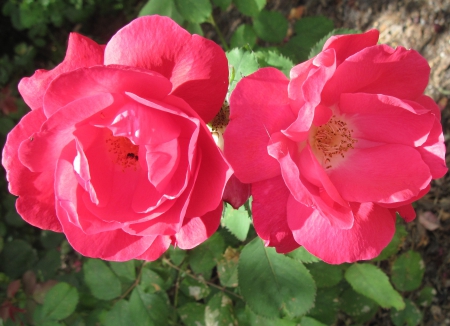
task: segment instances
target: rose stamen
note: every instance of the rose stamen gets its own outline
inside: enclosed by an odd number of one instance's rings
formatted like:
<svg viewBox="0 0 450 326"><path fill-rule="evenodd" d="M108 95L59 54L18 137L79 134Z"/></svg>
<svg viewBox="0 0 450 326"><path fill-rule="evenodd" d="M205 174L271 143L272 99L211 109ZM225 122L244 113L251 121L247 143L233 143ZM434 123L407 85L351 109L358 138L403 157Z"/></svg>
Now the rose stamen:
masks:
<svg viewBox="0 0 450 326"><path fill-rule="evenodd" d="M111 155L112 161L121 167L123 172L125 172L125 169L132 168L137 169L139 157L138 155L139 151L139 146L134 144L126 137L116 137L112 136L108 138L107 137L106 142L108 147L108 151Z"/></svg>

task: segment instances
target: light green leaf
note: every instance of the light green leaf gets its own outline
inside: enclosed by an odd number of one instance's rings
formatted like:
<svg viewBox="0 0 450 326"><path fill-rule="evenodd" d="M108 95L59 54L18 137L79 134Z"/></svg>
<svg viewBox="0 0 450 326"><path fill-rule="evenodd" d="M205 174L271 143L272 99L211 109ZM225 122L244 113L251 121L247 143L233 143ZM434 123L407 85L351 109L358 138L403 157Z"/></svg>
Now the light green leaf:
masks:
<svg viewBox="0 0 450 326"><path fill-rule="evenodd" d="M365 296L355 292L352 288L348 287L343 293L341 297L340 308L347 314L353 318L355 322L364 323L372 319L372 318L376 313L379 306L372 300Z"/></svg>
<svg viewBox="0 0 450 326"><path fill-rule="evenodd" d="M230 80L229 93L233 90L238 82L244 77L249 75L257 70L259 66L256 56L253 52L247 51L241 48L236 48L226 53L227 58L230 69L230 76L235 76Z"/></svg>
<svg viewBox="0 0 450 326"><path fill-rule="evenodd" d="M78 292L76 288L66 283L59 283L51 288L46 294L42 308L41 316L43 320L61 320L67 317L73 313L78 303Z"/></svg>
<svg viewBox="0 0 450 326"><path fill-rule="evenodd" d="M345 278L355 291L368 297L376 302L384 308L394 307L399 310L404 308L404 303L402 298L398 292L392 287L386 274L374 265L366 264L360 264L356 263L347 269L345 274Z"/></svg>
<svg viewBox="0 0 450 326"><path fill-rule="evenodd" d="M266 0L233 0L233 1L237 8L242 14L253 17L257 16L261 10L265 7L266 3Z"/></svg>
<svg viewBox="0 0 450 326"><path fill-rule="evenodd" d="M230 247L228 247L225 252L222 259L218 261L217 267L217 271L221 285L227 287L238 287L238 270L237 272L239 257L239 251Z"/></svg>
<svg viewBox="0 0 450 326"><path fill-rule="evenodd" d="M196 274L208 273L217 263L217 261L221 258L224 251L225 247L224 241L222 237L219 233L215 233L205 242L189 252L189 262L192 269Z"/></svg>
<svg viewBox="0 0 450 326"><path fill-rule="evenodd" d="M248 213L244 206L242 206L237 210L233 208L228 204L225 209L225 213L223 218L221 221L222 226L226 228L241 241L245 241L250 227L251 221L249 217Z"/></svg>
<svg viewBox="0 0 450 326"><path fill-rule="evenodd" d="M114 326L133 325L134 321L131 315L128 301L122 300L116 302L110 311L106 314L104 324L105 322L105 326Z"/></svg>
<svg viewBox="0 0 450 326"><path fill-rule="evenodd" d="M254 18L253 25L257 36L263 40L268 42L277 43L281 42L286 36L288 29L288 21L280 12L276 11L269 11L263 10L258 16Z"/></svg>
<svg viewBox="0 0 450 326"><path fill-rule="evenodd" d="M210 299L205 309L205 322L206 326L227 325L237 325L237 321L233 309L233 303L231 299L226 295L222 292L218 292Z"/></svg>
<svg viewBox="0 0 450 326"><path fill-rule="evenodd" d="M311 263L318 262L321 260L307 251L304 247L301 247L287 254L287 256L288 256L299 262L307 264Z"/></svg>
<svg viewBox="0 0 450 326"><path fill-rule="evenodd" d="M251 48L256 44L257 37L255 32L252 26L247 24L242 24L236 29L231 38L230 45L231 43L231 48L235 48L239 47L248 46Z"/></svg>
<svg viewBox="0 0 450 326"><path fill-rule="evenodd" d="M153 294L145 293L139 285L132 292L129 301L129 309L135 325L167 325L167 321L169 316L169 308L167 303L162 297L157 294Z"/></svg>
<svg viewBox="0 0 450 326"><path fill-rule="evenodd" d="M211 4L209 0L174 0L176 7L181 15L183 17L190 22L195 23L202 23L206 21L210 16L212 12L212 8Z"/></svg>
<svg viewBox="0 0 450 326"><path fill-rule="evenodd" d="M410 250L410 251L404 253L397 258L394 262L391 269L391 278L392 282L397 289L401 291L412 291L420 287L423 277L425 270L425 266L423 261L419 253Z"/></svg>
<svg viewBox="0 0 450 326"><path fill-rule="evenodd" d="M282 309L292 316L301 316L313 306L315 293L315 285L313 280L307 269L300 263L283 255L276 253L274 248L266 248L258 237L246 245L242 251L239 261L238 278L241 292L246 302L254 312L260 315L270 317L279 317Z"/></svg>
<svg viewBox="0 0 450 326"><path fill-rule="evenodd" d="M114 271L116 275L125 279L129 281L134 281L136 278L135 262L136 261L132 260L131 261L123 262L109 262L110 268Z"/></svg>
<svg viewBox="0 0 450 326"><path fill-rule="evenodd" d="M412 326L416 326L421 322L422 318L422 314L420 311L410 299L405 299L405 307L403 310L399 311L392 309L390 315L391 319L395 326L405 326L403 325Z"/></svg>
<svg viewBox="0 0 450 326"><path fill-rule="evenodd" d="M157 14L158 15L167 16L171 18L180 25L185 21L176 8L174 0L149 0L143 7L139 12L138 17L149 15L153 15Z"/></svg>
<svg viewBox="0 0 450 326"><path fill-rule="evenodd" d="M205 326L205 305L199 303L191 302L177 308L177 312L185 326Z"/></svg>
<svg viewBox="0 0 450 326"><path fill-rule="evenodd" d="M274 67L280 70L289 78L290 71L294 65L292 61L288 58L279 53L272 50L267 50L263 49L255 52L255 54L258 60L260 67Z"/></svg>
<svg viewBox="0 0 450 326"><path fill-rule="evenodd" d="M83 266L84 278L86 283L94 297L103 300L110 300L120 296L121 292L121 284L118 278L111 269L107 266L105 262L97 259L88 259Z"/></svg>

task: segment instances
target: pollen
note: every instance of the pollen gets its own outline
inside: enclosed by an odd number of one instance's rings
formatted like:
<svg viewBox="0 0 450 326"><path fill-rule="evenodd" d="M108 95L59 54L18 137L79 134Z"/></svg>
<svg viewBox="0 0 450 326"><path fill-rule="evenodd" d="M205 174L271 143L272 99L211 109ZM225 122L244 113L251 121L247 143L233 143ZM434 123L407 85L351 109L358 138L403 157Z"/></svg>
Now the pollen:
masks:
<svg viewBox="0 0 450 326"><path fill-rule="evenodd" d="M345 158L345 156L354 146L354 144L358 141L352 137L353 129L350 128L346 122L333 115L331 119L324 125L318 127L314 138L315 148L323 154L322 164L327 170L333 167L334 158L338 157Z"/></svg>
<svg viewBox="0 0 450 326"><path fill-rule="evenodd" d="M117 137L111 136L106 139L107 149L110 155L113 162L121 168L124 173L128 169L137 170L139 157L138 155L139 151L139 146L134 144L126 137Z"/></svg>

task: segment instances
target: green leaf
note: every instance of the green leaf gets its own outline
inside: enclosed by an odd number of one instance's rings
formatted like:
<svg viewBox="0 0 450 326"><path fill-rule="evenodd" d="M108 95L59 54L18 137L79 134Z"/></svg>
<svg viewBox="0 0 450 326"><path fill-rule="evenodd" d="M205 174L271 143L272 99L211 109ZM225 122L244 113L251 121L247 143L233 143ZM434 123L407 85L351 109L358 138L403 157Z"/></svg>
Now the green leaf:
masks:
<svg viewBox="0 0 450 326"><path fill-rule="evenodd" d="M94 297L103 300L110 300L120 296L121 292L121 284L118 278L111 269L107 266L105 262L97 259L88 259L83 266L84 278L86 283Z"/></svg>
<svg viewBox="0 0 450 326"><path fill-rule="evenodd" d="M133 260L129 260L131 261L123 262L109 262L109 264L111 268L117 276L129 281L134 281L136 278L135 261Z"/></svg>
<svg viewBox="0 0 450 326"><path fill-rule="evenodd" d="M353 29L341 28L337 28L339 29L335 29L326 35L321 39L312 47L310 52L308 58L311 58L315 56L320 52L321 52L323 47L326 42L331 36L338 35L353 34L357 34L361 32L361 31Z"/></svg>
<svg viewBox="0 0 450 326"><path fill-rule="evenodd" d="M420 306L426 307L430 305L431 305L433 299L436 294L436 290L433 288L429 286L425 286L420 292L418 297L417 302Z"/></svg>
<svg viewBox="0 0 450 326"><path fill-rule="evenodd" d="M190 277L187 277L181 282L180 287L181 292L190 297L192 297L196 300L199 300L204 298L208 296L210 292L210 288L204 283Z"/></svg>
<svg viewBox="0 0 450 326"><path fill-rule="evenodd" d="M288 29L288 21L280 12L276 11L269 11L263 10L253 21L253 25L257 36L263 40L268 42L277 43L283 41L286 36Z"/></svg>
<svg viewBox="0 0 450 326"><path fill-rule="evenodd" d="M78 303L78 293L76 288L66 283L59 283L51 288L46 294L42 308L41 316L43 320L61 320L67 317L73 313Z"/></svg>
<svg viewBox="0 0 450 326"><path fill-rule="evenodd" d="M315 285L313 280L307 269L300 263L283 255L276 253L274 248L266 248L258 237L246 245L242 251L239 261L238 279L242 295L247 303L254 312L260 315L270 317L279 317L282 310L293 316L301 316L313 306L315 293Z"/></svg>
<svg viewBox="0 0 450 326"><path fill-rule="evenodd" d="M352 288L348 287L343 293L341 297L340 304L340 309L353 318L355 322L361 323L365 323L373 318L377 311L379 306L372 300L365 296L355 292Z"/></svg>
<svg viewBox="0 0 450 326"><path fill-rule="evenodd" d="M202 36L204 35L203 31L200 24L198 23L193 23L188 21L184 24L184 28L190 33L192 34L196 34Z"/></svg>
<svg viewBox="0 0 450 326"><path fill-rule="evenodd" d="M55 275L58 269L61 265L61 255L59 251L53 249L47 251L45 255L36 265L34 269L38 275L42 275L45 281L46 280L52 279Z"/></svg>
<svg viewBox="0 0 450 326"><path fill-rule="evenodd" d="M231 38L230 44L231 48L235 48L239 47L248 46L251 48L256 44L257 38L256 34L252 26L247 24L242 24L236 29Z"/></svg>
<svg viewBox="0 0 450 326"><path fill-rule="evenodd" d="M301 322L301 326L326 326L326 325L318 321L317 320L310 317L304 316L306 317L302 317Z"/></svg>
<svg viewBox="0 0 450 326"><path fill-rule="evenodd" d="M266 3L266 0L233 0L233 1L237 8L242 14L253 17L257 16L261 10L265 7Z"/></svg>
<svg viewBox="0 0 450 326"><path fill-rule="evenodd" d="M397 289L401 291L412 291L420 287L423 277L425 270L425 266L423 261L419 253L410 250L410 251L404 253L397 258L394 262L391 268L391 278L392 282Z"/></svg>
<svg viewBox="0 0 450 326"><path fill-rule="evenodd" d="M228 247L225 252L222 259L218 261L217 267L217 271L221 285L227 287L238 287L238 273L239 251L230 247Z"/></svg>
<svg viewBox="0 0 450 326"><path fill-rule="evenodd" d="M199 303L191 302L182 306L177 309L178 314L185 326L205 326L205 305Z"/></svg>
<svg viewBox="0 0 450 326"><path fill-rule="evenodd" d="M134 321L131 314L128 301L122 300L116 302L110 311L106 314L104 322L105 326L112 326L133 325Z"/></svg>
<svg viewBox="0 0 450 326"><path fill-rule="evenodd" d="M221 10L224 11L231 5L232 0L212 0L212 3L216 6L220 7Z"/></svg>
<svg viewBox="0 0 450 326"><path fill-rule="evenodd" d="M247 76L256 71L259 67L257 59L253 52L247 51L241 48L236 48L226 53L227 58L230 69L230 76L235 76L230 79L229 93L233 90L238 82L245 76Z"/></svg>
<svg viewBox="0 0 450 326"><path fill-rule="evenodd" d="M180 25L185 21L176 8L174 0L149 0L143 7L139 12L138 17L148 15L152 15L159 14L157 15L167 16L171 18Z"/></svg>
<svg viewBox="0 0 450 326"><path fill-rule="evenodd" d="M196 274L208 273L217 263L217 261L221 258L225 248L224 240L217 232L205 242L194 249L189 253L189 262L192 269Z"/></svg>
<svg viewBox="0 0 450 326"><path fill-rule="evenodd" d="M320 262L308 265L307 267L313 278L318 288L327 287L331 287L338 284L343 278L343 271L342 266L338 265L330 265L324 262Z"/></svg>
<svg viewBox="0 0 450 326"><path fill-rule="evenodd" d="M226 295L222 292L218 292L210 299L205 309L205 322L206 326L225 325L237 325L237 321L233 309L233 303L231 299Z"/></svg>
<svg viewBox="0 0 450 326"><path fill-rule="evenodd" d="M308 316L312 317L322 323L329 325L334 324L337 317L337 313L339 308L339 299L341 288L337 286L332 287L324 288L318 288L316 296L314 306L307 314Z"/></svg>
<svg viewBox="0 0 450 326"><path fill-rule="evenodd" d="M42 230L40 236L40 241L44 248L47 249L56 249L59 245L60 247L61 243L65 238L64 234L50 231L46 230Z"/></svg>
<svg viewBox="0 0 450 326"><path fill-rule="evenodd" d="M401 217L397 216L396 229L396 231L393 237L393 238L387 247L383 249L379 256L373 259L372 261L379 261L384 260L388 258L397 253L400 247L407 235L408 234L405 228L403 219Z"/></svg>
<svg viewBox="0 0 450 326"><path fill-rule="evenodd" d="M238 319L239 323L238 325L253 326L253 325L262 326L298 326L298 323L289 319L271 318L270 319L256 314L247 306L245 306L245 315L240 314ZM244 321L242 317L246 317Z"/></svg>
<svg viewBox="0 0 450 326"><path fill-rule="evenodd" d="M170 260L177 266L178 266L183 262L187 255L187 251L179 248L177 247L170 246L169 251Z"/></svg>
<svg viewBox="0 0 450 326"><path fill-rule="evenodd" d="M248 213L244 206L242 206L237 210L233 208L229 205L227 205L225 211L224 217L221 221L222 226L226 228L241 241L245 241L250 227L251 221L249 217Z"/></svg>
<svg viewBox="0 0 450 326"><path fill-rule="evenodd" d="M20 277L23 273L31 268L37 260L36 252L30 245L30 244L22 240L17 239L10 242L6 242L0 255L0 270L4 272L8 276L12 279L16 279Z"/></svg>
<svg viewBox="0 0 450 326"><path fill-rule="evenodd" d="M202 23L206 21L210 16L212 12L212 8L211 4L209 0L174 0L176 7L181 15L183 17L187 20L193 23Z"/></svg>
<svg viewBox="0 0 450 326"><path fill-rule="evenodd" d="M255 54L258 60L260 67L274 67L280 70L289 78L290 71L294 65L292 61L288 58L279 53L275 52L276 51L263 49L255 52Z"/></svg>
<svg viewBox="0 0 450 326"><path fill-rule="evenodd" d="M321 260L307 251L304 247L301 247L287 254L287 256L288 256L299 262L307 264L311 263L318 262Z"/></svg>
<svg viewBox="0 0 450 326"><path fill-rule="evenodd" d="M405 309L398 311L392 308L390 315L392 322L397 326L405 326L403 325L412 326L416 326L421 322L422 318L422 314L412 301L408 299L405 299Z"/></svg>
<svg viewBox="0 0 450 326"><path fill-rule="evenodd" d="M142 273L140 286L143 291L147 293L153 293L163 290L161 289L166 289L165 286L165 282L161 276L159 274L152 270L148 268L143 268Z"/></svg>
<svg viewBox="0 0 450 326"><path fill-rule="evenodd" d="M151 294L145 293L139 285L132 292L129 301L129 307L131 315L136 325L167 325L167 321L169 316L169 307L166 301L162 297L157 294Z"/></svg>
<svg viewBox="0 0 450 326"><path fill-rule="evenodd" d="M398 292L392 287L386 274L375 266L368 264L358 264L356 263L347 269L345 274L345 278L355 291L372 299L384 308L394 307L397 309L403 309L405 305L402 298Z"/></svg>
<svg viewBox="0 0 450 326"><path fill-rule="evenodd" d="M7 117L0 117L0 133L2 136L6 136L11 130L13 127L14 129L15 124L13 120Z"/></svg>

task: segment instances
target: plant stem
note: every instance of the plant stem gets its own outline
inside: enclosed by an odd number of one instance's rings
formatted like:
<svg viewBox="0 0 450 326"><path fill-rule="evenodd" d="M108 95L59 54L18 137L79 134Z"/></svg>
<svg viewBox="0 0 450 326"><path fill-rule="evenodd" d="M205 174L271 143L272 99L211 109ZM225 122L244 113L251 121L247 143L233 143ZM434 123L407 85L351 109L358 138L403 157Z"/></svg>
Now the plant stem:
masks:
<svg viewBox="0 0 450 326"><path fill-rule="evenodd" d="M240 299L243 300L243 297L231 291L230 291L224 287L222 287L211 282L209 282L196 276L189 273L189 271L186 271L186 274L190 277L200 282L204 283L208 285L216 288L222 291L232 295L235 297ZM168 259L164 258L163 257L163 262L165 263L169 266L179 271L180 272L182 271L179 267L171 263Z"/></svg>
<svg viewBox="0 0 450 326"><path fill-rule="evenodd" d="M143 267L149 262L144 262L140 267L136 279L130 287L117 299L114 301L118 301L125 298L139 283L142 275Z"/></svg>
<svg viewBox="0 0 450 326"><path fill-rule="evenodd" d="M223 47L226 50L224 51L229 51L230 49L222 33L218 27L214 19L212 13L208 19L208 22L213 26L215 30L218 35Z"/></svg>

